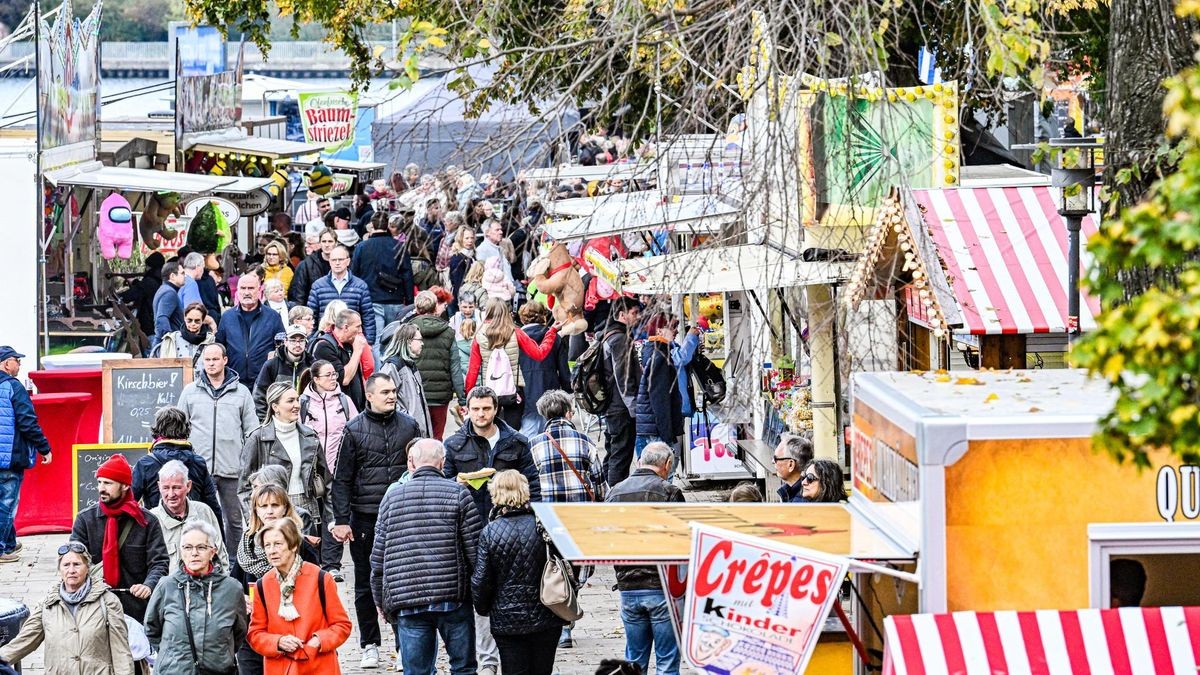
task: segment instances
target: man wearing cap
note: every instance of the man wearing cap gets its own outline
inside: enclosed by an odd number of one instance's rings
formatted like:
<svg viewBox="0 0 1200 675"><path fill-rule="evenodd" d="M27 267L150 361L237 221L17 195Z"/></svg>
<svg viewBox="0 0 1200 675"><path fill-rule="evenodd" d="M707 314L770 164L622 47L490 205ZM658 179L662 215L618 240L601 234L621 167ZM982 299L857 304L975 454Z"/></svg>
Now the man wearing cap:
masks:
<svg viewBox="0 0 1200 675"><path fill-rule="evenodd" d="M49 443L40 427L29 393L16 377L19 373L21 360L25 356L7 345L0 347L0 563L19 561L20 546L16 540L14 523L24 471L36 464L36 452L44 457L43 463L48 464L52 458Z"/></svg>
<svg viewBox="0 0 1200 675"><path fill-rule="evenodd" d="M116 593L126 614L143 623L148 600L158 581L168 573L169 559L161 528L155 516L137 504L131 491L132 469L123 455L113 455L96 470L99 503L79 513L74 522L70 538L85 544L94 562L102 563L103 579Z"/></svg>
<svg viewBox="0 0 1200 675"><path fill-rule="evenodd" d="M346 207L341 207L334 211L333 222L333 228L340 244L351 248L358 244L361 240L358 232L351 228L351 224L353 217L351 210Z"/></svg>
<svg viewBox="0 0 1200 675"><path fill-rule="evenodd" d="M266 419L267 410L266 393L271 384L278 382L287 382L299 392L301 389L299 380L302 373L310 367L313 358L307 353L307 329L294 323L286 328L284 338L272 358L268 359L259 372L255 382L253 396L258 419Z"/></svg>

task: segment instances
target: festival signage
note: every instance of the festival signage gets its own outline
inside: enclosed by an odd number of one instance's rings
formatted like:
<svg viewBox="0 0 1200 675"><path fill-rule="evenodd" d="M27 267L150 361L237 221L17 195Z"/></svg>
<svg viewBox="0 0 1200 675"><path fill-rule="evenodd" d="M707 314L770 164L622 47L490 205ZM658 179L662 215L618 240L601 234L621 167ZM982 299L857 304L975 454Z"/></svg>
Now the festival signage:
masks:
<svg viewBox="0 0 1200 675"><path fill-rule="evenodd" d="M176 139L190 133L225 130L239 126L242 114L242 82L244 50L239 50L238 64L234 69L210 75L182 76L176 78ZM182 54L176 49L176 68L182 71Z"/></svg>
<svg viewBox="0 0 1200 675"><path fill-rule="evenodd" d="M323 152L330 154L338 152L354 144L355 126L357 118L358 94L351 91L334 91L332 92L301 92L298 96L299 114L302 124L305 142L325 145Z"/></svg>
<svg viewBox="0 0 1200 675"><path fill-rule="evenodd" d="M332 178L333 180L329 192L324 196L331 199L342 195L349 191L355 179L355 174L333 173Z"/></svg>
<svg viewBox="0 0 1200 675"><path fill-rule="evenodd" d="M856 492L872 501L885 503L900 502L912 502L920 499L920 481L915 438L896 424L861 401L856 401L851 430L850 445L853 485Z"/></svg>
<svg viewBox="0 0 1200 675"><path fill-rule="evenodd" d="M684 621L684 653L689 663L704 672L724 674L750 672L766 675L788 675L804 672L849 565L849 560L693 522Z"/></svg>
<svg viewBox="0 0 1200 675"><path fill-rule="evenodd" d="M183 209L184 215L189 218L193 218L206 205L211 202L215 204L228 223L236 223L242 215L237 205L226 198L214 196L199 196L185 203Z"/></svg>
<svg viewBox="0 0 1200 675"><path fill-rule="evenodd" d="M52 28L39 18L41 38L38 43L38 140L41 153L61 148L76 147L54 155L52 159L44 162L44 169L52 169L79 161L95 159L100 103L100 48L99 31L102 11L100 1L96 2L90 14L82 20L74 17L70 0L64 0Z"/></svg>
<svg viewBox="0 0 1200 675"><path fill-rule="evenodd" d="M264 189L260 189L241 194L223 193L223 198L228 200L233 203L240 215L248 217L258 215L266 211L270 206L272 199L271 195Z"/></svg>

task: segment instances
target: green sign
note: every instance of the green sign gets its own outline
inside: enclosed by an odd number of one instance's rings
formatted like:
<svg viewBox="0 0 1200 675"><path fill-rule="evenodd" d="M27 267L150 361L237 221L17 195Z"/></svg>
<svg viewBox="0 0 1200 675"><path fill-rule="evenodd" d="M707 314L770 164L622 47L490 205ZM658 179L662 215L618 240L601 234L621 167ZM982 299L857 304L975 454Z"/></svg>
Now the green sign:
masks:
<svg viewBox="0 0 1200 675"><path fill-rule="evenodd" d="M345 91L311 92L300 93L298 102L305 142L324 145L324 153L335 153L352 145L354 141L358 99L357 93Z"/></svg>

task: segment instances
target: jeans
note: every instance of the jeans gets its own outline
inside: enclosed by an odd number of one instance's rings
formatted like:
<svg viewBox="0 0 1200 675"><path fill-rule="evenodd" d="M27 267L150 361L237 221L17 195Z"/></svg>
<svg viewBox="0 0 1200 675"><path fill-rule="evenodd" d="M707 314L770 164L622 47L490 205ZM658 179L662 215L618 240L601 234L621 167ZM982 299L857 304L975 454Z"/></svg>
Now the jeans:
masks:
<svg viewBox="0 0 1200 675"><path fill-rule="evenodd" d="M15 522L24 470L22 469L0 470L0 553L8 554L14 552L16 545Z"/></svg>
<svg viewBox="0 0 1200 675"><path fill-rule="evenodd" d="M611 487L624 480L629 476L633 459L636 438L634 421L626 412L612 415L606 415L603 419L605 432L606 454L603 468L607 483Z"/></svg>
<svg viewBox="0 0 1200 675"><path fill-rule="evenodd" d="M350 543L350 551L355 573L355 608L360 635L360 646L374 645L379 646L381 642L381 634L376 606L373 598L370 581L371 570L370 557L374 542L377 519L377 514L355 513L351 514L349 525L353 532L353 539Z"/></svg>
<svg viewBox="0 0 1200 675"><path fill-rule="evenodd" d="M479 668L490 667L500 671L501 661L501 655L496 642L491 631L490 617L474 614L475 636L475 649Z"/></svg>
<svg viewBox="0 0 1200 675"><path fill-rule="evenodd" d="M396 642L399 648L402 665L405 675L434 675L438 636L440 635L448 654L452 675L475 675L477 667L474 650L475 644L475 626L473 610L469 602L450 612L427 612L397 617L396 630Z"/></svg>
<svg viewBox="0 0 1200 675"><path fill-rule="evenodd" d="M679 675L680 656L671 622L666 597L662 591L645 590L641 591L620 591L621 617L626 633L626 659L638 663L643 672L647 672L652 644L656 657L656 672L663 675Z"/></svg>
<svg viewBox="0 0 1200 675"><path fill-rule="evenodd" d="M381 344L382 338L383 328L387 325L401 318L400 311L405 305L375 303L373 307L374 316L376 341L374 346L381 353L385 346Z"/></svg>
<svg viewBox="0 0 1200 675"><path fill-rule="evenodd" d="M552 675L557 645L562 628L551 628L540 632L520 635L494 636L499 649L504 675Z"/></svg>
<svg viewBox="0 0 1200 675"><path fill-rule="evenodd" d="M547 423L544 417L537 413L535 408L536 402L529 402L527 405L522 417L519 432L528 439L530 439L544 432Z"/></svg>
<svg viewBox="0 0 1200 675"><path fill-rule="evenodd" d="M213 476L216 483L218 500L222 511L224 536L227 548L235 551L241 540L243 529L243 521L244 517L243 506L238 494L239 479L235 477L227 478L228 477Z"/></svg>

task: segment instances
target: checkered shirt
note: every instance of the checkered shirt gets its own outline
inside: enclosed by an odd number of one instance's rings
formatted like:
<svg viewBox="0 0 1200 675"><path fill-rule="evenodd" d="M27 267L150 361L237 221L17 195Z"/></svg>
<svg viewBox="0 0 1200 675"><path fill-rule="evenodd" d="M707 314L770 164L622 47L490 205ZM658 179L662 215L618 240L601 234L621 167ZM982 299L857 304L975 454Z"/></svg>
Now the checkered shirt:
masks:
<svg viewBox="0 0 1200 675"><path fill-rule="evenodd" d="M590 500L587 490L556 448L552 439L557 442L577 470L590 484L598 501L603 499L603 477L596 444L590 437L579 431L568 421L562 418L549 421L545 432L531 439L531 453L538 468L542 502L586 502Z"/></svg>

